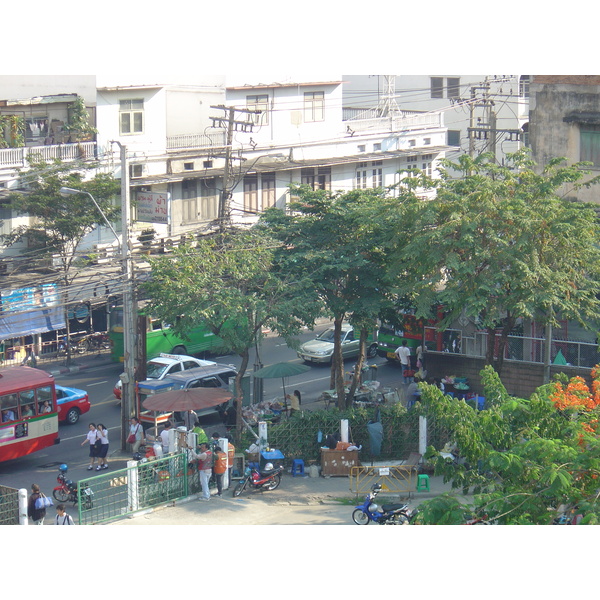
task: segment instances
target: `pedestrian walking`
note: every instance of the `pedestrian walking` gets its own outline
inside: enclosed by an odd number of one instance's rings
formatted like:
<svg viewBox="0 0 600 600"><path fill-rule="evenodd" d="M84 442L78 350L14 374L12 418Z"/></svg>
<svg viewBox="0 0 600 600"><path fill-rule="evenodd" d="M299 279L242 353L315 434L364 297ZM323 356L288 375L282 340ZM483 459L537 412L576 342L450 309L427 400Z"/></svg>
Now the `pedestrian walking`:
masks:
<svg viewBox="0 0 600 600"><path fill-rule="evenodd" d="M31 488L32 492L29 497L28 502L27 515L31 520L34 525L43 525L44 519L46 515L46 508L36 508L36 501L43 496L42 495L40 488L38 484L32 484Z"/></svg>
<svg viewBox="0 0 600 600"><path fill-rule="evenodd" d="M401 364L403 375L403 381L406 385L411 382L412 378L411 376L407 375L411 367L411 356L410 349L407 345L407 340L403 340L400 346L396 349L395 354Z"/></svg>
<svg viewBox="0 0 600 600"><path fill-rule="evenodd" d="M56 506L56 511L57 513L55 519L55 525L74 525L74 522L71 516L66 513L64 504L60 504Z"/></svg>
<svg viewBox="0 0 600 600"><path fill-rule="evenodd" d="M90 463L86 470L93 470L96 459L98 457L99 447L101 443L98 437L98 434L96 426L94 423L90 423L88 432L85 440L81 444L83 447L87 442L90 446L89 453Z"/></svg>
<svg viewBox="0 0 600 600"><path fill-rule="evenodd" d="M144 439L144 431L139 419L136 417L132 417L130 420L130 424L129 435L127 441L132 444L132 449L134 454L138 452L141 445Z"/></svg>
<svg viewBox="0 0 600 600"><path fill-rule="evenodd" d="M96 471L99 471L103 469L108 469L107 457L109 446L108 430L106 428L103 424L99 423L97 426L98 437L100 441L100 447L98 453L98 466L96 467Z"/></svg>

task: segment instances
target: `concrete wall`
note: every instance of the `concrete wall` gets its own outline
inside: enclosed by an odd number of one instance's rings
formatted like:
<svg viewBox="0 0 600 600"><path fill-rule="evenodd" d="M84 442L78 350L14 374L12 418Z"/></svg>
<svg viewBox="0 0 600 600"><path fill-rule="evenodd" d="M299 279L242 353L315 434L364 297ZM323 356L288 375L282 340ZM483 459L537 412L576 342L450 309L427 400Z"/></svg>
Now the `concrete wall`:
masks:
<svg viewBox="0 0 600 600"><path fill-rule="evenodd" d="M530 89L530 140L533 156L540 169L552 158L565 157L571 163L580 161L580 134L579 124L575 122L565 122L564 118L573 112L600 112L600 76L534 76ZM598 186L583 190L568 194L582 201L600 202ZM597 176L600 170L600 166L590 167L593 176Z"/></svg>

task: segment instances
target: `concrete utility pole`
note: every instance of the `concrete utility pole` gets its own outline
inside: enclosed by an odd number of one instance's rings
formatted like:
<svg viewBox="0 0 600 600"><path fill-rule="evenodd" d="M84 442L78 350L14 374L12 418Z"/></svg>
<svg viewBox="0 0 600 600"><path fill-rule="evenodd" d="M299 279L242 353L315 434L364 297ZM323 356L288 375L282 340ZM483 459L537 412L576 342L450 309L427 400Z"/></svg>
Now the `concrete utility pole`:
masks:
<svg viewBox="0 0 600 600"><path fill-rule="evenodd" d="M131 212L129 182L129 175L126 146L117 141L113 141L120 147L121 177L122 261L123 279L123 332L124 354L124 371L120 376L122 383L121 406L121 451L127 451L127 440L129 428L129 422L135 406L135 359L136 337L136 311L134 307L135 300L133 290L133 271L131 259L130 237L131 219Z"/></svg>
<svg viewBox="0 0 600 600"><path fill-rule="evenodd" d="M213 127L225 128L226 132L225 166L224 168L222 188L219 203L219 212L218 217L220 230L223 231L230 220L229 207L229 198L232 190L229 189L231 174L233 131L240 131L248 133L252 133L253 122L248 120L236 120L235 115L236 111L247 115L254 114L261 114L262 110L242 109L220 105L211 107L211 108L224 111L223 117L210 117L213 122Z"/></svg>

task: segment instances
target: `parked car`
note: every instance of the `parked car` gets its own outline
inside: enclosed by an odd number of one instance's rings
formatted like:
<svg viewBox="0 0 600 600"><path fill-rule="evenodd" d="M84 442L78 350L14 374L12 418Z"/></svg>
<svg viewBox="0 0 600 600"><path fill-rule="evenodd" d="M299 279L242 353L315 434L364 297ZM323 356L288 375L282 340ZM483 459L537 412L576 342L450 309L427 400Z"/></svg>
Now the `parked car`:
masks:
<svg viewBox="0 0 600 600"><path fill-rule="evenodd" d="M220 388L229 389L237 374L236 368L232 365L215 363L205 367L192 369L169 376L168 380L173 382L173 389L210 388ZM226 408L229 402L229 400L220 405L202 410L196 410L197 416L202 416L218 412L222 413Z"/></svg>
<svg viewBox="0 0 600 600"><path fill-rule="evenodd" d="M60 422L65 422L68 424L74 424L78 422L80 415L89 411L91 406L87 392L76 388L66 387L55 385L58 408L58 418Z"/></svg>
<svg viewBox="0 0 600 600"><path fill-rule="evenodd" d="M177 355L161 353L160 355L148 361L146 368L146 375L147 379L152 379L161 380L170 375L198 367L216 365L217 362L199 359L192 356L184 355ZM115 383L113 390L115 397L119 400L121 399L122 383L120 379Z"/></svg>
<svg viewBox="0 0 600 600"><path fill-rule="evenodd" d="M332 327L325 330L314 339L306 342L301 345L297 354L301 358L306 362L323 363L331 363L334 350L334 328ZM349 324L342 325L341 338L342 352L344 359L358 356L360 348L360 341L359 336L355 336L354 328ZM368 338L367 343L367 358L374 358L377 354L377 344L372 338Z"/></svg>

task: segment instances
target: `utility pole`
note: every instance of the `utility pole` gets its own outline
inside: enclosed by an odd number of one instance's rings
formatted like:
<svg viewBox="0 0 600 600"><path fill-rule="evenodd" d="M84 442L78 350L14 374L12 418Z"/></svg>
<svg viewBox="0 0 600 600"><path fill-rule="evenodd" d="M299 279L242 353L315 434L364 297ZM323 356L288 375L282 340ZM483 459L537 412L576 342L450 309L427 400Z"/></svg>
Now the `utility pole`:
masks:
<svg viewBox="0 0 600 600"><path fill-rule="evenodd" d="M229 207L229 198L232 192L229 188L231 175L233 131L240 131L251 134L254 123L250 120L236 120L235 115L236 111L247 115L256 114L261 114L262 110L242 109L220 105L216 106L211 106L212 109L225 111L223 117L210 117L213 123L213 127L225 128L226 132L225 164L223 176L222 188L219 201L219 210L218 217L220 230L223 231L230 220Z"/></svg>
<svg viewBox="0 0 600 600"><path fill-rule="evenodd" d="M135 406L135 383L136 311L134 307L133 276L130 242L131 212L129 182L129 175L126 146L115 140L120 149L121 175L121 199L122 243L123 299L123 334L124 356L124 371L120 377L122 383L121 406L121 451L127 451L127 440L129 428L129 422L132 415L132 410Z"/></svg>
<svg viewBox="0 0 600 600"><path fill-rule="evenodd" d="M471 86L470 119L470 123L468 128L469 146L469 154L472 158L475 154L475 144L476 140L484 140L484 151L492 151L495 162L496 156L496 151L498 138L498 134L507 134L509 141L521 140L522 130L518 129L505 129L497 127L497 122L496 113L494 109L495 103L490 94L490 84L487 80L480 85ZM483 117L478 117L476 124L475 119L475 108L483 108ZM481 97L477 98L479 92Z"/></svg>

